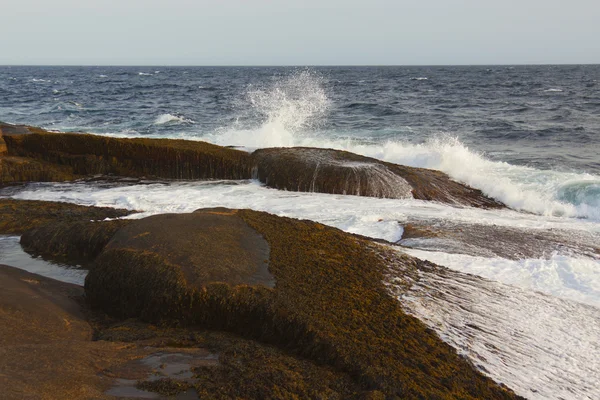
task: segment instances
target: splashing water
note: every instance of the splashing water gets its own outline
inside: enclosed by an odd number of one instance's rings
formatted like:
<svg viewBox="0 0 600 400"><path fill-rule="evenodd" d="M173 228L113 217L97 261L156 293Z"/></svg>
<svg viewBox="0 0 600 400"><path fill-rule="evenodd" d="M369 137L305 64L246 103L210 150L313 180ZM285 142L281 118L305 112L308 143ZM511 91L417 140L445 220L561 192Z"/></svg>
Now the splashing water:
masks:
<svg viewBox="0 0 600 400"><path fill-rule="evenodd" d="M221 145L243 146L249 149L276 147L304 146L344 150L398 164L440 170L446 173L453 179L481 190L487 195L500 201L517 210L548 216L584 218L600 220L600 194L597 189L600 184L600 176L583 173L574 173L538 169L489 160L484 155L468 148L456 137L446 134L433 136L418 145L397 140L375 143L366 143L354 137L344 137L334 132L320 132L316 131L330 109L331 101L327 96L322 77L310 71L303 71L282 79L265 88L250 88L245 99L245 108L234 127L223 128L200 138ZM243 126L239 121L244 120L244 113L251 113L260 123L254 127Z"/></svg>
<svg viewBox="0 0 600 400"><path fill-rule="evenodd" d="M256 120L260 121L258 126L249 129L240 125L239 121L232 127L218 129L214 135L210 135L209 140L222 145L237 145L254 148L298 146L304 133L319 126L319 122L327 115L330 103L322 84L322 78L313 72L305 70L280 80L265 88L250 87L246 97L248 107L244 111Z"/></svg>

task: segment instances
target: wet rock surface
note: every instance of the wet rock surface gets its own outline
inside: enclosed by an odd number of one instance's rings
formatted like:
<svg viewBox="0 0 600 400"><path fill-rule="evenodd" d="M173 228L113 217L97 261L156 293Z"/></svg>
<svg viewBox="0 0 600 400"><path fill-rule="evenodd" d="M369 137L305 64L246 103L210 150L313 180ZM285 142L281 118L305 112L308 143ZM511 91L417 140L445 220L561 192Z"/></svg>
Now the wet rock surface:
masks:
<svg viewBox="0 0 600 400"><path fill-rule="evenodd" d="M20 234L26 231L34 228L38 228L51 223L59 223L96 220L103 220L107 218L119 218L133 213L133 211L103 207L94 207L82 206L68 203L27 200L4 199L0 197L0 234Z"/></svg>
<svg viewBox="0 0 600 400"><path fill-rule="evenodd" d="M404 166L385 162L375 159L339 150L310 148L271 148L257 150L252 155L255 167L255 175L260 181L273 188L295 191L358 195L374 197L395 198L413 198L453 204L487 208L502 208L504 205L486 196L480 191L451 180L447 175L439 171Z"/></svg>
<svg viewBox="0 0 600 400"><path fill-rule="evenodd" d="M20 239L20 243L24 250L34 256L40 256L47 260L74 265L86 265L93 261L101 252L117 231L132 223L133 220L120 220L106 221L60 221L54 222L30 229L24 232Z"/></svg>
<svg viewBox="0 0 600 400"><path fill-rule="evenodd" d="M554 229L523 229L485 224L465 224L440 221L412 221L404 226L403 238L397 243L403 246L417 249L441 251L485 257L498 257L514 260L548 257L555 253L578 255L594 258L600 258L600 236L589 232Z"/></svg>
<svg viewBox="0 0 600 400"><path fill-rule="evenodd" d="M138 318L147 323L159 323L230 332L286 351L292 356L315 362L351 378L361 391L377 390L383 396L455 398L511 398L515 396L479 373L419 321L403 312L398 302L387 293L383 283L386 270L383 247L314 222L295 220L249 210L207 209L172 219L188 233L177 237L189 237L189 245L176 246L167 244L171 215L151 217L138 226L131 224L119 231L96 260L86 280L86 295L94 309L103 311L117 318ZM237 225L242 227L243 235L256 235L269 244L268 271L274 278L274 288L252 281L249 273L244 279L224 280L209 274L224 267L217 262L203 264L208 273L200 274L182 267L199 248L215 248L222 254L239 252L244 255L244 241L236 240ZM274 387L283 387L289 392L293 379L281 374L270 376L275 385L260 390L254 383L238 388L227 384L229 392L256 398L273 393ZM202 385L194 386L199 394L212 393L213 383L231 380L231 370L211 369ZM130 335L145 338L148 333L136 325ZM107 330L102 337L118 338L122 332ZM405 255L405 263L414 266L421 261Z"/></svg>
<svg viewBox="0 0 600 400"><path fill-rule="evenodd" d="M29 126L17 126L0 123L0 131L7 148L7 154L32 164L33 160L53 165L64 174L55 179L60 181L71 180L92 175L112 175L132 177L145 177L175 179L246 179L250 177L249 153L201 142L163 139L125 139L78 133L56 133ZM41 170L37 177L33 171L21 177L27 181L39 181L50 180L53 176ZM15 172L12 182L18 182L19 175Z"/></svg>

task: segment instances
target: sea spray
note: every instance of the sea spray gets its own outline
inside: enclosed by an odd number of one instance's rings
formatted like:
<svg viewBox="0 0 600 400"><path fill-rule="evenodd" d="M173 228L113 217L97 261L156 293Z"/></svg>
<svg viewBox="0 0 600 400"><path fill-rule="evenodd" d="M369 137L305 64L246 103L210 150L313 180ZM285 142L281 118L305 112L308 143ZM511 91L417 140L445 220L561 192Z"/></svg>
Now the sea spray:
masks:
<svg viewBox="0 0 600 400"><path fill-rule="evenodd" d="M245 96L239 103L240 114L232 126L220 128L214 133L208 136L208 139L222 145L237 145L252 148L279 147L289 147L299 145L302 137L310 131L314 132L327 114L331 103L322 84L323 78L309 70L303 70L286 77L276 79L271 84L263 86L250 85Z"/></svg>

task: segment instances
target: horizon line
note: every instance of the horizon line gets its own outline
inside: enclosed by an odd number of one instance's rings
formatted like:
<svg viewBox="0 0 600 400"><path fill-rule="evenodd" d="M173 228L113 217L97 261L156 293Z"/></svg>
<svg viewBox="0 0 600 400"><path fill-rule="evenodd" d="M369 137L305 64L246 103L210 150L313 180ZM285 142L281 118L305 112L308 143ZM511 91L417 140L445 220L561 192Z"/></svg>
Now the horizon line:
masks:
<svg viewBox="0 0 600 400"><path fill-rule="evenodd" d="M329 67L442 67L495 66L587 66L600 65L600 63L525 63L489 64L485 63L479 64L472 64L336 64L239 64L0 64L0 67L176 67L180 67L233 68L237 67L242 68L281 68L285 67L292 68Z"/></svg>

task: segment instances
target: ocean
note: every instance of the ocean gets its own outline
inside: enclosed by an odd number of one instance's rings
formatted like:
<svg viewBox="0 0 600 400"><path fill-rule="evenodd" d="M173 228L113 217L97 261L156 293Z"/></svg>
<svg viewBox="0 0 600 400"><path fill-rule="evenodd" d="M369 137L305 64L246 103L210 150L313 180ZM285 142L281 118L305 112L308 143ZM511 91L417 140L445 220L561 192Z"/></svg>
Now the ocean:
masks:
<svg viewBox="0 0 600 400"><path fill-rule="evenodd" d="M415 287L413 295L401 299L408 311L420 318L484 372L528 398L600 398L600 87L600 65L541 66L308 67L0 67L0 121L39 126L51 130L82 132L122 137L178 138L205 141L252 151L256 148L302 146L341 149L391 162L444 171L453 179L476 188L511 207L507 210L486 210L407 199L384 199L273 190L253 180L238 181L114 183L37 183L0 189L0 196L27 199L53 200L140 210L142 216L168 212L186 212L205 207L251 208L285 216L313 220L350 232L403 245L400 250L450 268L452 274L428 277L429 286ZM449 239L403 239L404 227L415 222L462 232ZM441 298L424 295L445 285L461 289ZM16 240L13 236L0 239L0 253ZM83 279L83 274L64 274L74 281ZM481 329L470 328L474 320Z"/></svg>

